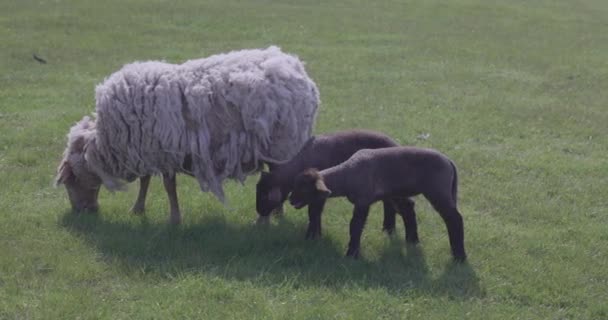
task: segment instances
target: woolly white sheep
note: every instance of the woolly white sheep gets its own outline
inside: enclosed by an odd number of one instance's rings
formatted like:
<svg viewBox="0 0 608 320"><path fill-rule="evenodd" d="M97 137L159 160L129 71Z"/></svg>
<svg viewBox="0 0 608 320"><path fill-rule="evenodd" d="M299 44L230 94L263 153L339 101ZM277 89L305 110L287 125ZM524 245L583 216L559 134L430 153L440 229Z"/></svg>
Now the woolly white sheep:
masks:
<svg viewBox="0 0 608 320"><path fill-rule="evenodd" d="M102 183L108 190L120 190L125 183L141 178L140 193L132 210L142 212L150 175L161 174L170 202L170 222L179 224L181 220L175 189L175 174L180 172L195 176L202 191L210 191L224 202L222 183L228 178L243 182L248 175L260 169L262 163L281 163L293 157L311 136L319 103L318 88L308 76L301 61L295 56L283 53L279 48L273 46L266 49L241 50L190 61L177 65L161 62L135 62L114 73L96 88L96 112L93 119L86 116L69 130L67 147L57 172L56 183L65 185L74 211L90 210L95 211L98 207L97 196Z"/></svg>

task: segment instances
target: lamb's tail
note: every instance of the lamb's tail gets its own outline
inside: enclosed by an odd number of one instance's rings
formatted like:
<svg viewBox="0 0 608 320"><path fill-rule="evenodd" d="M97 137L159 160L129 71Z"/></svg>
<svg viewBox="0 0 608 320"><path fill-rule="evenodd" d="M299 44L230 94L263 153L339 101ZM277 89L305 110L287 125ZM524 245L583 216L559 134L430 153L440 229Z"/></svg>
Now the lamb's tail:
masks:
<svg viewBox="0 0 608 320"><path fill-rule="evenodd" d="M457 203L458 185L458 178L457 169L454 163L450 159L450 163L453 169L453 174L454 174L452 182L452 195L454 203L455 204Z"/></svg>

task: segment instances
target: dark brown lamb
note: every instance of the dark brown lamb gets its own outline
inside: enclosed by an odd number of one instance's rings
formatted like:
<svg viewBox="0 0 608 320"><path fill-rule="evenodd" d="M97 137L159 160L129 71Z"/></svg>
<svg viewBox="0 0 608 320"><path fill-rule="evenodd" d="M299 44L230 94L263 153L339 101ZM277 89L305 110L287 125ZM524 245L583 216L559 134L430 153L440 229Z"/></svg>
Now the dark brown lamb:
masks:
<svg viewBox="0 0 608 320"><path fill-rule="evenodd" d="M360 150L349 159L341 164L322 171L310 168L296 177L293 190L289 199L291 204L296 208L325 201L329 197L346 197L354 206L353 216L350 223L350 239L346 256L358 257L360 248L360 238L371 205L378 200L391 201L401 214L405 225L406 241L414 243L418 242L417 226L414 209L405 206L405 199L420 194L424 196L441 216L447 227L452 254L456 261L464 261L466 257L464 242L463 219L457 208L457 170L454 164L449 158L435 150L412 147L393 147L389 148Z"/></svg>
<svg viewBox="0 0 608 320"><path fill-rule="evenodd" d="M311 168L321 170L335 166L347 160L356 152L362 149L373 149L399 146L396 142L388 136L378 132L362 130L350 130L324 135L314 136L308 141L295 157L286 163L277 165L270 165L270 172L262 172L261 177L256 187L256 209L261 221L265 221L272 211L282 210L282 205L292 190L295 177L304 170ZM325 201L322 199L309 205L308 209L310 218L306 238L315 238L321 235L321 213ZM384 219L383 228L388 234L393 232L395 225L395 207L386 200L384 208ZM403 205L413 208L414 202L408 199L403 199Z"/></svg>

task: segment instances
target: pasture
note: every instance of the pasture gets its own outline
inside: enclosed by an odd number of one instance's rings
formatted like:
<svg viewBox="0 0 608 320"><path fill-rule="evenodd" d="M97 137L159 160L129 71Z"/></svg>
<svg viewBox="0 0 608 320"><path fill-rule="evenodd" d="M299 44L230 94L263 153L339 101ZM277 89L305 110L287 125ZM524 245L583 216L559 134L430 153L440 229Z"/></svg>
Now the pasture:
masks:
<svg viewBox="0 0 608 320"><path fill-rule="evenodd" d="M0 319L553 319L608 319L608 2L599 0L484 1L480 0L346 1L274 1L270 0L146 1L5 0L0 3ZM180 227L168 226L168 203L159 178L153 178L145 218L128 213L137 193L137 183L124 193L101 192L98 215L71 215L65 189L51 186L71 125L94 110L94 86L125 64L137 60L164 60L175 63L235 49L266 47L273 44L300 57L320 89L322 103L314 132L322 133L351 128L366 128L385 132L403 144L437 148L459 165L459 206L464 218L468 262L460 265L452 263L444 222L423 198L417 198L420 245L406 247L400 219L393 238L381 233L382 205L374 205L363 234L360 260L344 259L352 206L343 199L331 199L324 210L322 239L305 242L307 212L286 206L286 215L265 227L255 226L255 175L242 184L227 183L228 207L201 191L193 178L178 176L178 189L184 222Z"/></svg>

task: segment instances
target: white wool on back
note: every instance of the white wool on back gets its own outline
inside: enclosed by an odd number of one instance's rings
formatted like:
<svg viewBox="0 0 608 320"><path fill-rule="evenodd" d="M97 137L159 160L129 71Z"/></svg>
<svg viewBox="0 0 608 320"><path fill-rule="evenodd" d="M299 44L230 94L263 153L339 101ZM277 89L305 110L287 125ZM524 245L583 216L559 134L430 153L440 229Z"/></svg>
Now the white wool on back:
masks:
<svg viewBox="0 0 608 320"><path fill-rule="evenodd" d="M110 178L131 179L137 176L182 171L186 155L192 155L192 173L197 179L202 190L213 192L220 200L224 200L222 182L228 178L244 181L247 175L257 169L260 160L276 163L286 161L293 157L311 136L319 103L318 88L308 76L301 61L297 57L283 53L275 46L262 50L245 50L216 55L203 59L191 60L179 65L157 62L138 62L126 65L96 87L96 116L94 144L97 148L88 148L86 156L88 162L107 186Z"/></svg>

